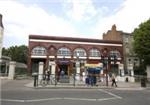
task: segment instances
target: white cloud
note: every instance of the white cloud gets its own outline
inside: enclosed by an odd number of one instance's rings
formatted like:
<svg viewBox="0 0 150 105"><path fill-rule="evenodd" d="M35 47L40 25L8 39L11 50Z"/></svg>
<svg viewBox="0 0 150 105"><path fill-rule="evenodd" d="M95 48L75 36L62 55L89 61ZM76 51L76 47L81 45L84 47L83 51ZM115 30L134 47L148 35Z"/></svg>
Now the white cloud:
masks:
<svg viewBox="0 0 150 105"><path fill-rule="evenodd" d="M100 9L96 9L92 1L93 0L64 0L65 5L64 3L65 10L65 12L67 8L69 10L66 12L68 16L69 17L74 20L77 21L84 21L92 19L92 18L98 14L100 16L104 15L103 14L102 10L103 12L103 10L105 11L108 9L105 7L101 7Z"/></svg>
<svg viewBox="0 0 150 105"><path fill-rule="evenodd" d="M14 44L18 45L19 44L27 44L28 42L28 35L30 34L34 34L62 36L83 37L79 32L83 33L86 37L101 38L102 34L103 33L108 31L106 30L110 30L112 25L115 24L117 25L117 29L126 32L131 32L142 22L150 18L150 16L149 12L150 8L149 4L150 4L149 0L125 0L122 4L116 11L112 11L112 13L116 13L114 14L109 15L102 16L110 10L106 7L97 7L93 4L92 0L65 0L64 3L64 7L65 7L64 11L68 14L69 18L64 19L65 15L64 17L57 17L56 15L47 13L44 9L41 8L34 4L31 6L22 4L16 1L13 1L3 0L1 1L0 2L0 13L3 14L4 25L5 29L4 34L5 34L4 39L4 46L11 46ZM93 24L87 24L87 22L91 22ZM83 26L84 21L85 22L85 26Z"/></svg>
<svg viewBox="0 0 150 105"><path fill-rule="evenodd" d="M124 1L122 5L118 9L115 14L103 19L99 20L99 22L97 22L97 26L93 28L95 34L96 33L100 33L98 34L103 35L101 34L108 31L106 30L110 30L112 25L115 24L116 24L118 30L122 30L122 31L131 33L134 29L134 28L138 27L138 26L140 23L145 21L150 18L150 14L149 12L150 8L149 3L150 5L150 1L148 0L127 0L125 1Z"/></svg>
<svg viewBox="0 0 150 105"><path fill-rule="evenodd" d="M15 39L17 45L18 44L27 44L28 40L28 35L31 34L51 35L60 35L58 36L65 35L70 35L75 34L75 31L69 23L62 18L58 17L53 14L49 15L49 14L39 7L35 5L30 6L26 6L15 1L0 1L0 13L3 14L4 28L5 26L4 37L4 46L7 46L8 44L9 43L9 46L13 46L10 44L12 43L7 41L9 40L5 38L13 38L12 40ZM20 43L20 40L22 40L22 43ZM12 39L8 39L10 40Z"/></svg>

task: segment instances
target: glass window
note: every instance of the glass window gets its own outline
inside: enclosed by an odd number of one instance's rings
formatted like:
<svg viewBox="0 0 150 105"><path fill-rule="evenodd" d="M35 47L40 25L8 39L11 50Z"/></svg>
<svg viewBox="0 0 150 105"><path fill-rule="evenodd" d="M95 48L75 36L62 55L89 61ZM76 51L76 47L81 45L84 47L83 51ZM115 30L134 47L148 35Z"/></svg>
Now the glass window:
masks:
<svg viewBox="0 0 150 105"><path fill-rule="evenodd" d="M63 47L64 48L60 48L57 53L58 56L70 56L71 55L71 51L67 48Z"/></svg>
<svg viewBox="0 0 150 105"><path fill-rule="evenodd" d="M129 40L128 37L125 37L125 41L127 44Z"/></svg>
<svg viewBox="0 0 150 105"><path fill-rule="evenodd" d="M89 56L94 57L100 57L101 55L99 50L94 48L92 48L89 53L90 53Z"/></svg>
<svg viewBox="0 0 150 105"><path fill-rule="evenodd" d="M46 49L44 47L38 46L32 49L32 54L35 55L46 55Z"/></svg>
<svg viewBox="0 0 150 105"><path fill-rule="evenodd" d="M114 51L110 51L110 56L112 57L116 56L114 57L120 58L121 56L119 51L115 50Z"/></svg>
<svg viewBox="0 0 150 105"><path fill-rule="evenodd" d="M78 48L74 50L74 56L86 57L85 56L87 55L86 52L83 48Z"/></svg>

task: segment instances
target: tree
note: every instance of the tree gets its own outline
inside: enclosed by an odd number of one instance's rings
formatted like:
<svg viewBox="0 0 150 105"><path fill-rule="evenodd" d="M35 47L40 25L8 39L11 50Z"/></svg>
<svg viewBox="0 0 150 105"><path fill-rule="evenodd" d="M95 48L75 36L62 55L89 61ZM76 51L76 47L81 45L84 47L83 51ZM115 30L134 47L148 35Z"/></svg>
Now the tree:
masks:
<svg viewBox="0 0 150 105"><path fill-rule="evenodd" d="M2 55L11 57L12 61L21 62L26 64L27 62L27 57L28 47L24 45L20 45L22 46L12 46L6 49L7 48L3 48L2 51Z"/></svg>
<svg viewBox="0 0 150 105"><path fill-rule="evenodd" d="M150 19L140 24L139 27L134 30L132 34L133 34L134 39L134 43L133 44L134 50L137 55L139 58L144 60L144 64L150 64Z"/></svg>
<svg viewBox="0 0 150 105"><path fill-rule="evenodd" d="M4 46L2 49L2 55L7 56L8 55L8 51Z"/></svg>

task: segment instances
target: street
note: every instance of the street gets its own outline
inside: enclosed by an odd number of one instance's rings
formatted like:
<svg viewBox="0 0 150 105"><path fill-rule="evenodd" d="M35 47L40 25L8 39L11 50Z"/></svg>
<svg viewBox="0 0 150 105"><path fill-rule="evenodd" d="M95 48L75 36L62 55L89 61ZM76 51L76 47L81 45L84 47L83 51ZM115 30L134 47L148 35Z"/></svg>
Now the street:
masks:
<svg viewBox="0 0 150 105"><path fill-rule="evenodd" d="M5 83L2 82L1 95L2 99L1 100L1 105L117 105L148 105L150 102L150 90L146 89L142 90L128 90L108 89L37 89L25 87L24 84L29 82L31 80L19 80L17 81L8 81Z"/></svg>

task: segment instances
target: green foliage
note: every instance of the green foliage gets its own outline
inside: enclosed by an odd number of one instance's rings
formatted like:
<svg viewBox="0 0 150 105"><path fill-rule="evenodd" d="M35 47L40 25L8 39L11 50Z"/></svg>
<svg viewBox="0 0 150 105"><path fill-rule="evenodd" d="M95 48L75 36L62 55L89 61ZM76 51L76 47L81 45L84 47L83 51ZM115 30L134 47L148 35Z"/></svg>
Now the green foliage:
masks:
<svg viewBox="0 0 150 105"><path fill-rule="evenodd" d="M14 61L21 62L26 64L27 62L27 57L28 47L24 45L20 45L22 46L12 46L6 49L7 48L3 48L2 51L2 55L11 57L12 61Z"/></svg>
<svg viewBox="0 0 150 105"><path fill-rule="evenodd" d="M141 66L134 67L134 71L135 75L146 75L146 67L145 69L144 65L139 65Z"/></svg>
<svg viewBox="0 0 150 105"><path fill-rule="evenodd" d="M24 75L28 74L27 70L28 71L26 68L16 68L15 73L15 75Z"/></svg>
<svg viewBox="0 0 150 105"><path fill-rule="evenodd" d="M144 59L145 64L149 64L148 63L150 64L150 19L145 22L140 24L138 28L135 29L133 33L132 33L134 37L134 41L133 45L135 53L136 53L139 58Z"/></svg>

